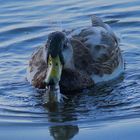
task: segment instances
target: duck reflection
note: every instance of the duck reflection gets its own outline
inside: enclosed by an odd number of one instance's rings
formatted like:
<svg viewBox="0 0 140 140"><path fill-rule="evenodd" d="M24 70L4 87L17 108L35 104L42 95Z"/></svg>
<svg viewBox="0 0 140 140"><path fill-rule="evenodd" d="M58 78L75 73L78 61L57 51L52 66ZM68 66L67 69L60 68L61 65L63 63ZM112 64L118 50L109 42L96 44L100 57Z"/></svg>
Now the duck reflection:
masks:
<svg viewBox="0 0 140 140"><path fill-rule="evenodd" d="M71 95L66 101L61 104L54 103L45 105L45 108L48 112L47 121L51 123L51 125L49 129L50 133L51 136L56 140L67 140L71 139L78 134L79 130L78 125L73 123L78 121L79 120L83 119L86 121L91 121L92 119L93 125L95 121L105 120L116 117L117 116L121 113L123 114L123 112L120 112L120 108L125 106L126 102L126 93L122 92L119 91L121 91L120 86L121 84L123 87L123 83L117 82L116 80L116 82L104 85L101 85L88 90L84 90L83 93L78 93L75 95Z"/></svg>
<svg viewBox="0 0 140 140"><path fill-rule="evenodd" d="M54 139L57 140L68 140L74 137L78 132L79 131L78 126L70 125L67 125L63 126L56 126L50 127L50 131L51 137L52 135Z"/></svg>
<svg viewBox="0 0 140 140"><path fill-rule="evenodd" d="M72 138L77 134L78 134L79 130L78 126L72 123L73 124L69 123L69 124L67 123L73 121L77 120L77 118L74 112L75 112L74 106L71 106L70 110L67 110L67 109L69 105L69 103L60 104L56 103L52 103L54 104L49 104L45 105L45 107L48 111L48 121L51 122L52 126L50 126L49 131L50 131L50 135L56 140L68 140Z"/></svg>

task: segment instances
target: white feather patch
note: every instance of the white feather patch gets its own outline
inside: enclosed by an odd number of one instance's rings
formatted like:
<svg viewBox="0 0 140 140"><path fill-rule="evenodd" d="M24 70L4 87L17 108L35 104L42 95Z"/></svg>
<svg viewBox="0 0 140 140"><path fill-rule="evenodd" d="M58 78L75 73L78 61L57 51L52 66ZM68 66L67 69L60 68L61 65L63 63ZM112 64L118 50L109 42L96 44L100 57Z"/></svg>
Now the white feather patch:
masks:
<svg viewBox="0 0 140 140"><path fill-rule="evenodd" d="M98 75L93 74L92 76L91 76L95 83L95 84L103 82L106 82L112 80L116 78L121 74L124 72L124 64L125 63L121 62L120 63L116 69L114 70L112 74L105 74L101 77Z"/></svg>

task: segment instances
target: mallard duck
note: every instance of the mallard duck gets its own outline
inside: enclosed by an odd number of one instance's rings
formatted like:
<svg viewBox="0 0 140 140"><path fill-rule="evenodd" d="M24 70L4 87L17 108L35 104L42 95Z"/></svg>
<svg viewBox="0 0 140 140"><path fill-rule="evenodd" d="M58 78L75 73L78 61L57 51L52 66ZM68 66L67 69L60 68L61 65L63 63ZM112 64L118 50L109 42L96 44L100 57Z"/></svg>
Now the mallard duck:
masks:
<svg viewBox="0 0 140 140"><path fill-rule="evenodd" d="M35 51L32 55L28 65L27 74L27 79L34 87L39 88L44 88L49 87L54 90L60 90L61 93L67 93L81 90L92 86L98 83L105 82L112 80L118 77L124 70L124 64L120 48L119 47L119 40L109 25L103 22L102 19L94 15L91 17L92 25L89 27L75 29L68 31L56 31L49 34L46 44Z"/></svg>

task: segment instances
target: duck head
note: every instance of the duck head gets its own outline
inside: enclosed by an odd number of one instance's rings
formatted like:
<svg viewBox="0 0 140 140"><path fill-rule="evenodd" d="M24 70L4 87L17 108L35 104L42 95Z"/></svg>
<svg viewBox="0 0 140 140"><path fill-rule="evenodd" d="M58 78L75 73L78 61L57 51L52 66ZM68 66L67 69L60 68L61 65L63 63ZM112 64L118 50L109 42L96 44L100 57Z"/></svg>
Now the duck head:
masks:
<svg viewBox="0 0 140 140"><path fill-rule="evenodd" d="M46 46L47 50L47 59L46 57L47 63L47 71L45 81L46 85L52 90L50 91L56 91L54 90L59 89L59 82L61 79L62 69L66 67L73 68L73 50L69 40L66 36L65 33L61 32L54 32L50 34L49 34Z"/></svg>

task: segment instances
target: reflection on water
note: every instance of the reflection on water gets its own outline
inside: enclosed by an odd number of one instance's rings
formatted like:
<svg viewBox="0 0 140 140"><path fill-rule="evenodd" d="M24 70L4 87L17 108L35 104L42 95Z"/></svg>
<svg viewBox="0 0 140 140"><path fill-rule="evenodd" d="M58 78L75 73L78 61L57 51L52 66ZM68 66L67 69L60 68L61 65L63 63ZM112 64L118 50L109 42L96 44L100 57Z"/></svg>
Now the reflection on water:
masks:
<svg viewBox="0 0 140 140"><path fill-rule="evenodd" d="M87 128L92 127L103 122L108 122L112 123L114 121L130 118L140 118L140 67L139 69L140 61L140 46L139 48L140 40L140 17L139 19L140 11L140 0L135 0L133 1L129 0L107 1L103 0L87 1L83 0L73 1L75 0L67 1L61 1L53 0L49 1L45 0L32 0L28 1L9 0L5 1L1 1L0 13L0 124L6 125L8 124L15 125L40 126L44 125L49 127L50 135L56 139L67 139L74 138L80 135L81 130L86 127ZM43 106L43 91L39 91L33 87L25 80L27 63L32 52L40 45L46 42L47 34L55 30L69 29L84 26L88 26L91 24L89 19L92 14L99 16L105 20L114 30L120 39L120 45L126 64L125 74L123 79L114 83L102 86L97 86L92 89L88 89L80 93L68 97L63 104L51 106Z"/></svg>
<svg viewBox="0 0 140 140"><path fill-rule="evenodd" d="M77 124L65 124L65 122L74 121L76 121L77 120L74 112L74 108L72 107L73 108L73 112L72 114L70 113L67 114L65 109L67 105L65 104L63 107L63 111L62 108L61 109L60 104L52 104L49 106L45 107L49 112L48 117L48 121L52 123L52 124L56 124L58 125L53 125L49 127L50 135L56 140L67 140L72 138L78 133L79 129ZM60 112L64 112L63 114ZM57 116L55 115L53 114L57 114ZM60 123L64 123L63 125Z"/></svg>
<svg viewBox="0 0 140 140"><path fill-rule="evenodd" d="M58 126L50 127L50 131L51 137L52 135L54 139L57 140L67 140L73 138L78 132L79 131L78 126L71 125L68 125L64 126Z"/></svg>

